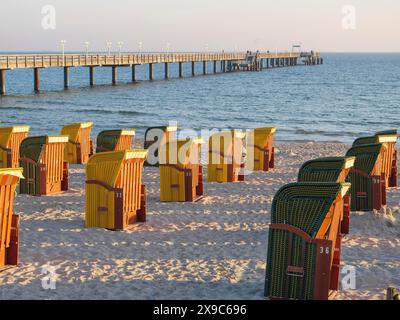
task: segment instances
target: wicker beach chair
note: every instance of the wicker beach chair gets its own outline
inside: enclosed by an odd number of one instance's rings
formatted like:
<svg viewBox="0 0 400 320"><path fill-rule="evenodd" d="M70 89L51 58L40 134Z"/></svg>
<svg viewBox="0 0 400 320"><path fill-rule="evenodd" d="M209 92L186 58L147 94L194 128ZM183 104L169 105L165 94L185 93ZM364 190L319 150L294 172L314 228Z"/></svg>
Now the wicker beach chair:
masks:
<svg viewBox="0 0 400 320"><path fill-rule="evenodd" d="M202 139L186 139L182 140L177 140L169 142L162 147L167 150L163 151L167 154L168 163L160 163L160 198L162 202L192 202L200 200L203 196L203 174L202 166L200 162L200 155Z"/></svg>
<svg viewBox="0 0 400 320"><path fill-rule="evenodd" d="M304 182L289 184L281 188L275 196L272 205L271 223L269 233L265 290L265 296L275 299L325 300L329 298L330 292L338 290L339 283L341 246L341 235L339 231L340 218L343 205L343 199L350 187L350 183L328 183Z"/></svg>
<svg viewBox="0 0 400 320"><path fill-rule="evenodd" d="M107 152L96 154L91 157L87 166L86 177L86 189L85 228L104 228L112 230L123 230L134 223L146 221L146 192L145 187L142 183L142 177L143 165L147 154L147 150L132 150L126 151Z"/></svg>
<svg viewBox="0 0 400 320"><path fill-rule="evenodd" d="M208 164L208 182L220 182L218 183L244 181L243 171L245 164L243 157L246 134L243 132L233 130L213 134L209 139Z"/></svg>
<svg viewBox="0 0 400 320"><path fill-rule="evenodd" d="M20 148L20 144L28 135L30 128L29 126L15 126L11 127L0 127L0 168L19 168Z"/></svg>
<svg viewBox="0 0 400 320"><path fill-rule="evenodd" d="M257 128L252 130L248 133L247 154L247 168L252 168L252 171L268 171L274 167L275 150L274 145L274 135L277 129L273 128Z"/></svg>
<svg viewBox="0 0 400 320"><path fill-rule="evenodd" d="M159 127L152 127L147 129L145 133L144 144L144 149L148 150L148 156L145 163L146 166L154 166L158 167L160 162L160 157L165 159L165 155L159 153L163 145L170 141L176 140L177 126L161 126Z"/></svg>
<svg viewBox="0 0 400 320"><path fill-rule="evenodd" d="M68 163L73 164L86 164L93 153L93 145L90 136L93 126L93 122L87 122L85 123L78 123L67 125L62 128L61 133L63 135L69 136L69 140L66 146L65 153L65 159Z"/></svg>
<svg viewBox="0 0 400 320"><path fill-rule="evenodd" d="M396 146L397 140L397 130L389 130L387 131L378 132L375 136L365 137L359 138L354 141L353 147L358 146L369 144L375 144L379 143L383 144L384 148L383 156L384 166L385 179L386 183L386 188L397 187L398 183L397 155L397 150Z"/></svg>
<svg viewBox="0 0 400 320"><path fill-rule="evenodd" d="M309 161L303 164L299 171L298 178L298 182L335 182L342 183L346 182L349 173L355 162L355 157L328 157L326 158L320 158ZM341 233L345 235L349 234L350 220L350 206L351 198L350 193L347 193L343 200L344 204L341 222Z"/></svg>
<svg viewBox="0 0 400 320"><path fill-rule="evenodd" d="M17 184L22 177L22 168L14 168L12 169L0 169L0 269L8 265L18 265L19 231L19 216L13 213L13 203Z"/></svg>
<svg viewBox="0 0 400 320"><path fill-rule="evenodd" d="M373 209L380 210L386 203L386 182L384 168L384 160L385 148L383 144L368 144L353 147L347 152L346 156L352 156L356 157L355 163L348 176L348 181L352 183L351 192L351 211L372 211Z"/></svg>
<svg viewBox="0 0 400 320"><path fill-rule="evenodd" d="M21 194L28 194L37 196L53 194L68 190L68 162L64 161L64 155L65 147L68 142L68 136L41 136L39 137L29 137L22 141L20 148L20 166L24 169L23 174L25 178L21 179L20 190Z"/></svg>
<svg viewBox="0 0 400 320"><path fill-rule="evenodd" d="M127 150L131 150L133 146L133 142L135 135L135 129L125 129L123 130L109 130L103 131L99 133L97 138L96 153L102 152L123 151Z"/></svg>

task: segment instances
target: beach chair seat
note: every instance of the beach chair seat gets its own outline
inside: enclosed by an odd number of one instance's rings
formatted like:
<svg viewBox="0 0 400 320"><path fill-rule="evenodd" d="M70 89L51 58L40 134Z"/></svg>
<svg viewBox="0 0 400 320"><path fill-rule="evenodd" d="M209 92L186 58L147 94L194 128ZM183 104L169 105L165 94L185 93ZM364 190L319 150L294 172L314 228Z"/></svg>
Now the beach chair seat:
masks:
<svg viewBox="0 0 400 320"><path fill-rule="evenodd" d="M247 167L252 169L254 171L268 171L274 167L275 150L274 145L274 135L277 129L273 128L257 128L250 131L248 135L247 152Z"/></svg>
<svg viewBox="0 0 400 320"><path fill-rule="evenodd" d="M134 223L146 221L146 192L145 187L142 183L142 174L144 162L147 154L147 150L131 150L127 151L105 152L93 155L89 160L86 171L86 185L85 228L104 228L112 230L124 230Z"/></svg>
<svg viewBox="0 0 400 320"><path fill-rule="evenodd" d="M69 190L68 162L64 160L65 147L68 142L68 136L40 136L38 137L29 137L22 141L20 148L20 165L23 169L24 179L21 179L20 188L20 193L37 196L53 194Z"/></svg>
<svg viewBox="0 0 400 320"><path fill-rule="evenodd" d="M350 187L350 183L339 183L304 182L289 184L281 188L275 196L272 204L271 223L269 231L265 288L265 296L274 299L327 300L331 292L338 290L339 284L341 249L341 241L342 237L339 230L343 200Z"/></svg>
<svg viewBox="0 0 400 320"><path fill-rule="evenodd" d="M165 155L160 154L160 151L163 145L172 140L176 140L177 126L161 126L157 127L151 127L147 129L145 133L144 144L144 149L148 150L148 155L144 166L149 166L158 167L160 162L160 156L165 158Z"/></svg>
<svg viewBox="0 0 400 320"><path fill-rule="evenodd" d="M342 183L346 182L350 169L353 168L355 161L355 157L326 157L324 158L320 158L305 162L300 169L298 176L298 182L335 182ZM341 222L341 233L345 235L349 234L350 220L350 210L351 196L348 192L344 198L344 203Z"/></svg>
<svg viewBox="0 0 400 320"><path fill-rule="evenodd" d="M384 148L383 153L383 159L384 165L383 169L385 177L386 188L397 187L398 183L397 151L396 145L397 141L397 130L390 130L386 131L382 131L375 134L375 136L366 137L362 137L355 140L352 147L370 144L375 144L379 143L383 144Z"/></svg>
<svg viewBox="0 0 400 320"><path fill-rule="evenodd" d="M65 135L69 137L68 143L66 144L65 151L65 159L68 163L73 164L86 164L93 153L93 145L90 136L93 126L93 122L87 122L81 123L70 124L63 127L61 131L61 135Z"/></svg>
<svg viewBox="0 0 400 320"><path fill-rule="evenodd" d="M0 168L19 168L20 148L20 144L28 135L30 128L29 126L14 126L10 127L0 127Z"/></svg>
<svg viewBox="0 0 400 320"><path fill-rule="evenodd" d="M348 176L348 181L352 183L351 192L351 211L371 211L374 209L379 210L386 205L386 181L384 169L384 162L385 148L383 144L367 144L353 147L347 152L346 156L351 156L356 158L354 165Z"/></svg>
<svg viewBox="0 0 400 320"><path fill-rule="evenodd" d="M200 200L203 196L203 172L200 160L201 145L204 141L201 139L186 139L182 140L170 141L162 147L167 150L163 151L167 154L167 163L160 162L160 200L163 202L192 202Z"/></svg>
<svg viewBox="0 0 400 320"><path fill-rule="evenodd" d="M18 265L19 231L19 216L13 213L13 203L15 195L16 187L22 177L22 168L13 168L11 169L0 169L0 269L9 265Z"/></svg>
<svg viewBox="0 0 400 320"><path fill-rule="evenodd" d="M96 147L96 153L105 152L120 151L131 150L133 147L133 142L135 135L135 129L125 129L123 130L106 130L99 133L97 138Z"/></svg>
<svg viewBox="0 0 400 320"><path fill-rule="evenodd" d="M245 166L245 162L243 158L245 147L244 149L246 133L234 130L213 134L209 139L208 164L208 173L207 171L208 182L218 182L220 183L244 181L244 175L243 171Z"/></svg>

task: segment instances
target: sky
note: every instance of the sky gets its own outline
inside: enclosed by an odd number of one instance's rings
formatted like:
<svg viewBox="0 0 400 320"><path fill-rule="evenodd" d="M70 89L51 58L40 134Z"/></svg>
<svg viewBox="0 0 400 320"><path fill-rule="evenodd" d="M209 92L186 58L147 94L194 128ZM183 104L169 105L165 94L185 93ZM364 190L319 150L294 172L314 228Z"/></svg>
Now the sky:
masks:
<svg viewBox="0 0 400 320"><path fill-rule="evenodd" d="M290 50L293 44L301 44L304 50L316 50L324 52L400 52L400 0L201 0L26 0L0 0L0 52L41 51L60 51L60 40L66 40L65 51L85 51L85 41L89 41L89 51L107 51L107 42L111 42L112 51L118 51L118 42L123 42L122 51L138 51L141 43L141 51L219 51L256 50L285 51Z"/></svg>

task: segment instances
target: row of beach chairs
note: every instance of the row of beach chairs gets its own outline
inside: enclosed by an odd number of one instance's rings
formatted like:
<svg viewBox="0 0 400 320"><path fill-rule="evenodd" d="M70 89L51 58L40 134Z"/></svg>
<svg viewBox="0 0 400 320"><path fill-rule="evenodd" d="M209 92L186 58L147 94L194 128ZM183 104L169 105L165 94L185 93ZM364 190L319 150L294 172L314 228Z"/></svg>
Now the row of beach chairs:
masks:
<svg viewBox="0 0 400 320"><path fill-rule="evenodd" d="M28 137L29 126L19 126L0 128L0 136L1 198L2 203L0 215L1 249L0 266L17 264L19 217L12 212L12 204L18 183L20 193L38 196L53 194L69 190L69 164L86 164L86 193L85 224L87 228L98 227L113 230L123 230L134 223L146 221L146 189L142 182L143 166L158 166L160 171L160 200L166 202L193 202L203 198L203 167L200 162L201 147L203 140L199 138L176 139L177 127L171 126L149 128L145 134L144 149L133 149L135 130L114 130L104 131L99 134L96 141L96 153L94 153L94 144L90 137L93 123L88 122L68 125L62 128L61 135ZM243 155L246 146L244 133L234 130L215 134L210 138L209 147L208 182L236 182L245 180L243 172L246 165ZM247 150L253 150L247 161L255 171L267 171L274 167L274 128L260 128L251 133ZM149 161L148 152L154 152L155 161Z"/></svg>
<svg viewBox="0 0 400 320"><path fill-rule="evenodd" d="M357 139L345 157L323 158L308 161L300 169L297 183L288 184L279 190L273 201L268 246L265 288L265 296L276 299L326 300L333 293L339 289L341 250L342 237L349 233L350 219L350 211L364 211L379 210L386 205L386 189L392 187L397 187L397 153L396 149L397 131L393 130L378 133L371 137Z"/></svg>

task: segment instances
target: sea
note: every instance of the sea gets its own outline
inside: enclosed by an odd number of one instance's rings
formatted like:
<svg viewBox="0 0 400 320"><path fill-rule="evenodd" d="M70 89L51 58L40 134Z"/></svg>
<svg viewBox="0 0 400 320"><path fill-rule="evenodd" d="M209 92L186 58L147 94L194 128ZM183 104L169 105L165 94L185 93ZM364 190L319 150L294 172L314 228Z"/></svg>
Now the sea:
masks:
<svg viewBox="0 0 400 320"><path fill-rule="evenodd" d="M400 54L390 53L322 53L324 64L315 66L302 66L268 69L258 72L213 73L212 62L207 66L209 74L204 77L202 63L197 63L197 77L191 77L191 64L184 64L184 79L178 79L178 64L170 64L170 80L164 80L164 64L154 65L154 81L148 81L148 65L137 66L137 82L131 83L131 68L118 67L118 85L111 85L111 67L95 68L96 86L89 87L89 68L70 68L70 89L63 90L63 68L49 68L41 70L41 94L33 93L33 69L9 70L6 77L7 95L0 98L0 126L21 125L31 125L30 136L59 134L62 126L68 123L94 121L93 138L102 130L135 128L139 138L148 127L164 125L177 122L179 129L189 129L199 133L214 129L250 129L258 127L277 127L276 140L284 142L333 142L350 143L357 137L388 129L400 129Z"/></svg>

